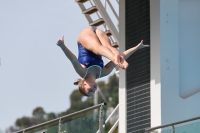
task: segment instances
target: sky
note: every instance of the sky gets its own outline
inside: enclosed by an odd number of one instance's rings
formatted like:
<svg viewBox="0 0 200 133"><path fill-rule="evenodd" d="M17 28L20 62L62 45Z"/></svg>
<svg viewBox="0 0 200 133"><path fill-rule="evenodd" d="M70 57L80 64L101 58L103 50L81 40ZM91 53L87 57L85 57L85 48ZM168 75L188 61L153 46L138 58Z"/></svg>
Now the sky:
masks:
<svg viewBox="0 0 200 133"><path fill-rule="evenodd" d="M0 60L1 58L0 67L0 130L4 130L15 123L15 120L24 116L32 116L32 112L36 107L41 106L47 113L50 112L58 113L67 110L70 106L69 96L73 90L78 88L72 84L78 78L79 78L70 62L58 46L56 46L56 43L64 34L65 38L65 44L76 56L78 52L77 45L77 38L79 33L83 28L88 27L88 23L81 11L75 0L0 0ZM108 77L100 79L106 81ZM104 61L108 61L105 58Z"/></svg>

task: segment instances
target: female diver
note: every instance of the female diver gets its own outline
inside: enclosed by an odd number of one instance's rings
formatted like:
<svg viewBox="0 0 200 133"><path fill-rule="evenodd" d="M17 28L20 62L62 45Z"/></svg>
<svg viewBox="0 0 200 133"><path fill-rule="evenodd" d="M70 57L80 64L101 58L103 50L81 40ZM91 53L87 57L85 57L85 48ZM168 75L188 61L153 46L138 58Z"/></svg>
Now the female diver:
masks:
<svg viewBox="0 0 200 133"><path fill-rule="evenodd" d="M110 45L110 41L106 34L101 30L99 29L86 28L80 32L78 39L78 47L79 53L78 58L65 46L64 41L64 35L61 40L58 40L57 44L63 51L67 57L71 62L75 70L83 79L79 79L78 81L74 82L74 84L79 86L79 92L85 96L92 96L97 89L97 83L94 81L98 78L104 77L112 72L116 65L125 70L128 66L128 64L125 59L126 59L136 51L139 49L146 48L144 47L149 47L149 45L145 45L143 44L143 40L136 46L129 49L120 54L118 50ZM108 62L104 67L103 59L102 61L102 56L106 57L107 58L112 61Z"/></svg>

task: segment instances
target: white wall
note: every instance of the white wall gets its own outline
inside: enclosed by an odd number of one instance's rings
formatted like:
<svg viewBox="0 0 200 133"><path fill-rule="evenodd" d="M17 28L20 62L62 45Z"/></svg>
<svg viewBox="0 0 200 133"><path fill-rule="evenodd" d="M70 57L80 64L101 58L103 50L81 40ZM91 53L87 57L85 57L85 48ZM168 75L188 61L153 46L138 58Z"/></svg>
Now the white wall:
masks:
<svg viewBox="0 0 200 133"><path fill-rule="evenodd" d="M152 127L177 121L197 116L200 116L200 93L198 93L200 90L200 50L200 0L159 0L160 4L160 7L156 7L159 11L159 13L153 13L151 8L151 18L151 26L151 32L151 42L151 63L151 73L151 81L151 105L152 107L151 114L154 114L151 117ZM161 21L157 25L153 25L152 23L157 21L155 20L158 19ZM156 32L152 28L156 28L160 30ZM156 67L161 68L156 71ZM156 113L156 109L161 111L157 111L157 116ZM157 56L153 55L157 52ZM161 103L159 104L159 99ZM155 115L158 117L153 117ZM154 2L157 0L153 0ZM160 88L160 92L158 91ZM157 99L158 101L154 100Z"/></svg>

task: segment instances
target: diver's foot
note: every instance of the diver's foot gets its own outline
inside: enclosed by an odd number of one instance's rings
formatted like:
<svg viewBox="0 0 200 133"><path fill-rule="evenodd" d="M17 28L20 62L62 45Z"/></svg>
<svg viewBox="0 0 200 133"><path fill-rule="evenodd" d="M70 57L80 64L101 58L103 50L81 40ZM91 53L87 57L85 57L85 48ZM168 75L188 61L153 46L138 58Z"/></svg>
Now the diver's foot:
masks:
<svg viewBox="0 0 200 133"><path fill-rule="evenodd" d="M125 69L127 69L129 64L127 62L124 58L124 57L120 55L120 61L124 68Z"/></svg>
<svg viewBox="0 0 200 133"><path fill-rule="evenodd" d="M128 63L124 60L123 56L119 55L117 55L113 58L113 62L119 67L123 69L126 69L128 67Z"/></svg>
<svg viewBox="0 0 200 133"><path fill-rule="evenodd" d="M113 58L113 60L112 60L114 64L123 69L124 69L123 63L122 65L120 61L120 56L119 55L115 55Z"/></svg>

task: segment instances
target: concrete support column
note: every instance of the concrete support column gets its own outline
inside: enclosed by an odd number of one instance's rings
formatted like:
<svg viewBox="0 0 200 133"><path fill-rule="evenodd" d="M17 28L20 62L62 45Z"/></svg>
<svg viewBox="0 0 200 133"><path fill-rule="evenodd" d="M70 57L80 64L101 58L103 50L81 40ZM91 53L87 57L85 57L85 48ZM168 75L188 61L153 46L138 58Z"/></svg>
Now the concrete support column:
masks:
<svg viewBox="0 0 200 133"><path fill-rule="evenodd" d="M124 70L120 69L119 78L119 131L117 132L122 133L126 133L127 131L127 117L126 96L127 96L126 91L126 72ZM120 52L123 52L125 49L125 0L119 0L119 48Z"/></svg>

